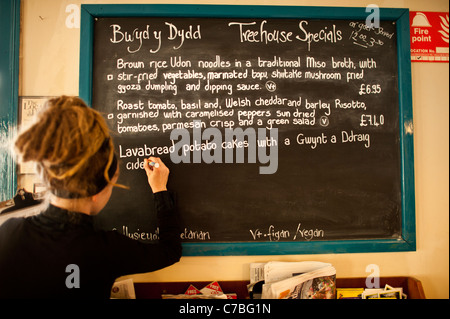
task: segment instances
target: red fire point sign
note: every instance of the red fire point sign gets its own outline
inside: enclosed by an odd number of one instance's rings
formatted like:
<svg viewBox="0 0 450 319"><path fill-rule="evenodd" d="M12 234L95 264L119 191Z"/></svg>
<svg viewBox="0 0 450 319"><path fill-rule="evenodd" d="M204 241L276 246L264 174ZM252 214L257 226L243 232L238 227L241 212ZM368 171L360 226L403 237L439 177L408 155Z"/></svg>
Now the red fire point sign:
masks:
<svg viewBox="0 0 450 319"><path fill-rule="evenodd" d="M410 11L410 29L411 51L411 62L449 62L449 12L438 12Z"/></svg>

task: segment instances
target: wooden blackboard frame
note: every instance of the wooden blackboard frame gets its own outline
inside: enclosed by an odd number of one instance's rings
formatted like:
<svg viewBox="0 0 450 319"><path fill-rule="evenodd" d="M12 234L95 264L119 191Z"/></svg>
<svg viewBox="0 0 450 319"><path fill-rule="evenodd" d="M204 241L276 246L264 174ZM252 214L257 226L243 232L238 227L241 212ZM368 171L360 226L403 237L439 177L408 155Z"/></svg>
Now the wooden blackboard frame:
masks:
<svg viewBox="0 0 450 319"><path fill-rule="evenodd" d="M16 193L17 185L16 160L9 150L9 144L17 127L18 121L19 74L20 25L20 0L14 0L10 1L2 1L0 13L0 27L2 31L0 35L0 46L1 44L0 56L0 139L2 146L0 153L0 202L12 199Z"/></svg>
<svg viewBox="0 0 450 319"><path fill-rule="evenodd" d="M395 22L397 34L398 82L399 94L399 128L401 163L401 188L402 210L401 237L397 239L314 241L306 242L244 242L222 243L183 243L183 255L187 256L250 255L277 255L300 254L393 252L416 251L414 162L413 141L413 126L410 47L409 20L409 9L403 9L379 8L380 19ZM94 25L95 19L101 17L168 17L249 18L268 18L353 19L365 20L368 15L366 8L348 7L311 7L289 6L267 6L197 5L81 5L80 55L79 94L90 106L92 100Z"/></svg>

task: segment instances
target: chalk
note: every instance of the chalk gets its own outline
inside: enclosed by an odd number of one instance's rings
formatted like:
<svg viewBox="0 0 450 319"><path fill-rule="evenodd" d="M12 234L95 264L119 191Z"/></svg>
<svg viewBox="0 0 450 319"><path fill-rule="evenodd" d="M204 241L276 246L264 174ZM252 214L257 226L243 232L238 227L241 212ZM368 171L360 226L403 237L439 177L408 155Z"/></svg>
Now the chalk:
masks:
<svg viewBox="0 0 450 319"><path fill-rule="evenodd" d="M151 162L147 163L150 165L148 166L154 166L152 167L158 168L159 167L159 163Z"/></svg>

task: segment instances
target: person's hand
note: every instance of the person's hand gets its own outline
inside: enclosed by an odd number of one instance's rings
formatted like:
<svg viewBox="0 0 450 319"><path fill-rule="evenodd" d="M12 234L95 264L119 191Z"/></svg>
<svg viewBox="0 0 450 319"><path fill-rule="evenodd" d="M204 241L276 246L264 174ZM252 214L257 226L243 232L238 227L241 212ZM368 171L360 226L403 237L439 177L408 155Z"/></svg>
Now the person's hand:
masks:
<svg viewBox="0 0 450 319"><path fill-rule="evenodd" d="M148 178L148 182L154 194L155 193L167 190L167 183L169 174L169 170L161 160L160 158L155 157L151 157L144 160L144 168L146 172ZM155 166L148 165L152 162L156 164Z"/></svg>

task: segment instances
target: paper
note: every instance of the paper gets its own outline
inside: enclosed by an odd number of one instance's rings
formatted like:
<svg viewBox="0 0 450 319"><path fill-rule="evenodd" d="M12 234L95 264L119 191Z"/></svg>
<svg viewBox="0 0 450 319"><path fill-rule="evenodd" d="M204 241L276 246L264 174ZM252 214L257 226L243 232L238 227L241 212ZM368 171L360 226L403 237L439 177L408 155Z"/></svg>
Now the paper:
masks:
<svg viewBox="0 0 450 319"><path fill-rule="evenodd" d="M128 279L124 280L115 282L111 290L111 299L136 299L134 284L132 279Z"/></svg>

